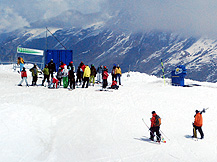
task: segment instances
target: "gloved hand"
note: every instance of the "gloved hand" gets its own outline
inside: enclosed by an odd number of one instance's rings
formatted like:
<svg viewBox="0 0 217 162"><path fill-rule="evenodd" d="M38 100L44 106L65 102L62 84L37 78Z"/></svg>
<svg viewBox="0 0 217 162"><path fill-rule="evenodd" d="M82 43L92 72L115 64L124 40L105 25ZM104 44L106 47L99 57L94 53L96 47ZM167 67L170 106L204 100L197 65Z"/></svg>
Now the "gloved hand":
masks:
<svg viewBox="0 0 217 162"><path fill-rule="evenodd" d="M205 108L203 108L202 112L206 113L205 112Z"/></svg>

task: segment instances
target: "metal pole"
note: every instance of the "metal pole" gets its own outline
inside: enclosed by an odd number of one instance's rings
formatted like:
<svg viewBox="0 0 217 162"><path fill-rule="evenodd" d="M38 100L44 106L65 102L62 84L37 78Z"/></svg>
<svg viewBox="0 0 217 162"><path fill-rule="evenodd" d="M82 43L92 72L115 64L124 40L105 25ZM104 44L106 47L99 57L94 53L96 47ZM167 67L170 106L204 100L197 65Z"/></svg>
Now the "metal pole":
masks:
<svg viewBox="0 0 217 162"><path fill-rule="evenodd" d="M47 35L47 26L46 28L46 40L45 44L46 42L45 47L46 52L48 48Z"/></svg>
<svg viewBox="0 0 217 162"><path fill-rule="evenodd" d="M52 34L50 30L46 27L47 31L56 39L65 50L67 50L65 46Z"/></svg>

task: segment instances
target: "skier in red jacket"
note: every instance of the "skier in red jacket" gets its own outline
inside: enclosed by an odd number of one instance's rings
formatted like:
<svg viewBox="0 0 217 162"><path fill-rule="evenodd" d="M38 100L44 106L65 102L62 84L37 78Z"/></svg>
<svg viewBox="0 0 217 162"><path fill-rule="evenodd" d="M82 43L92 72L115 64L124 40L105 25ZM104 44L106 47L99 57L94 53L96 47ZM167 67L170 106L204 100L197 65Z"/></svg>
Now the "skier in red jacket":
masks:
<svg viewBox="0 0 217 162"><path fill-rule="evenodd" d="M115 80L113 81L112 82L111 89L118 89L120 87L117 85L117 81Z"/></svg>
<svg viewBox="0 0 217 162"><path fill-rule="evenodd" d="M25 67L23 67L23 70L21 72L21 77L22 79L18 85L18 86L22 86L23 81L25 80L26 84L26 86L29 86L27 80L27 73L25 69Z"/></svg>
<svg viewBox="0 0 217 162"><path fill-rule="evenodd" d="M153 141L154 141L154 135L155 137L154 133L156 132L157 137L157 141L160 142L161 138L161 135L159 131L160 129L160 123L155 122L158 121L155 119L160 118L156 113L155 111L152 111L151 125L150 132L150 138L149 139Z"/></svg>
<svg viewBox="0 0 217 162"><path fill-rule="evenodd" d="M103 79L103 88L106 88L108 84L107 80L109 75L108 72L108 68L107 70L106 66L104 66Z"/></svg>
<svg viewBox="0 0 217 162"><path fill-rule="evenodd" d="M51 81L50 87L47 88L56 88L57 90L59 81L57 78L53 77Z"/></svg>

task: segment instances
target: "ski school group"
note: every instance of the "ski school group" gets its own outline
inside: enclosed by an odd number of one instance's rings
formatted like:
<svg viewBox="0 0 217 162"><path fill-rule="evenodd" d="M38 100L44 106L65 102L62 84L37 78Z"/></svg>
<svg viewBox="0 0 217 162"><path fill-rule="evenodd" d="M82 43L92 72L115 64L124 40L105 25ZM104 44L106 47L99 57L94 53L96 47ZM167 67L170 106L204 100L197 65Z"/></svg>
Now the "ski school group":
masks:
<svg viewBox="0 0 217 162"><path fill-rule="evenodd" d="M51 59L49 63L45 65L45 68L40 71L37 65L36 64L30 69L29 70L32 74L32 84L30 85L28 84L27 79L27 74L26 70L24 66L24 61L22 57L18 57L17 64L20 65L20 69L19 73L21 73L21 79L22 79L18 85L18 86L22 86L23 81L27 82L26 83L26 86L35 86L37 85L38 75L39 73L43 73L44 77L42 81L42 86L45 86L45 82L46 80L48 84L48 88L56 88L56 89L63 85L63 88L68 88L69 86L69 90L71 90L75 89L76 85L82 85L82 88L86 88L90 85L94 86L95 83L103 83L102 84L102 89L106 90L106 89L108 85L108 76L109 76L107 67L102 65L97 68L97 71L93 64L92 63L90 68L87 64L85 65L82 61L79 65L76 72L75 71L75 66L74 66L72 61L67 65L61 61L61 62L57 72L56 69L56 65L53 61L53 59ZM112 78L112 83L110 87L107 88L118 90L117 89L119 88L118 84L121 85L121 76L122 74L121 69L118 65L114 64L114 65L111 72ZM95 81L95 77L98 77L97 78L96 82ZM76 74L76 80L75 77L75 72ZM51 76L51 80L50 82L50 78Z"/></svg>

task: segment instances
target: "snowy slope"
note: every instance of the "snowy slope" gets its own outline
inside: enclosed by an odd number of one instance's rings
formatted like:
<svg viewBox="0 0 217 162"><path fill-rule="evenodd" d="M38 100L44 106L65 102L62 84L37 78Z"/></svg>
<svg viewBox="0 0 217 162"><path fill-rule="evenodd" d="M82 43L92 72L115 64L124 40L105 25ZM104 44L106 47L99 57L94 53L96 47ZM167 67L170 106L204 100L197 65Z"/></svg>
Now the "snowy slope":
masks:
<svg viewBox="0 0 217 162"><path fill-rule="evenodd" d="M217 145L216 136L217 132L216 121L217 106L216 97L217 84L211 83L201 83L187 80L186 84L198 83L204 86L186 87L174 87L169 85L169 79L165 86L162 79L136 72L131 72L128 78L126 73L122 75L122 85L119 90L111 92L101 92L96 90L100 89L100 85L83 89L79 87L72 91L67 90L62 88L58 89L49 89L45 87L19 87L14 85L20 82L20 75L12 70L12 65L0 65L0 93L1 97L0 106L0 157L1 161L14 162L34 162L38 161L51 162L102 162L115 161L128 162L183 161L187 162L198 161L206 161L213 162L217 161ZM157 144L149 141L149 133L147 128L142 121L142 117L148 125L150 125L151 111L155 110L162 117L162 124L161 129L165 135L166 143ZM210 108L203 114L204 122L203 130L206 137L202 140L195 141L188 137L192 134L192 126L193 118L196 109L202 110L205 106ZM28 71L28 80L31 84L31 76Z"/></svg>

